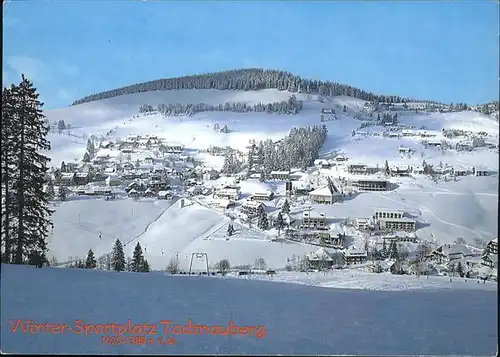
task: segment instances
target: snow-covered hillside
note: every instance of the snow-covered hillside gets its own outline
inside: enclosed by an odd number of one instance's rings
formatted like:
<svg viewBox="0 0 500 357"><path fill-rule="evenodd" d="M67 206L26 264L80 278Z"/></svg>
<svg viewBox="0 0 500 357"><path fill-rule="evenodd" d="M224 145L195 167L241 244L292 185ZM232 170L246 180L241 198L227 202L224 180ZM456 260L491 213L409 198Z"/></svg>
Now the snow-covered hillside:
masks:
<svg viewBox="0 0 500 357"><path fill-rule="evenodd" d="M424 148L420 140L413 137L390 138L379 135L352 134L359 131L361 119L372 120L363 110L365 101L349 97L325 97L295 93L296 98L305 102L303 110L298 115L283 115L260 113L204 112L188 117L164 117L159 114L138 115L139 106L146 104L204 103L214 105L228 102L267 103L286 100L293 94L279 90L247 91L184 90L150 92L127 95L46 112L47 119L52 123L62 120L71 127L61 134L51 133L52 150L48 153L56 167L62 162L81 161L86 148L87 138L91 135L112 141L131 135L153 134L183 145L192 152L212 146L227 146L244 151L250 140L281 139L293 127L319 125L327 125L328 137L321 151L323 156L341 152L349 157L350 162L360 162L383 166L385 162L418 166L422 163L471 166L484 165L494 171L498 171L498 152L491 150L455 152ZM76 256L83 257L91 247L98 256L110 250L116 238L135 243L126 246L129 256L136 241L147 249L146 256L155 269L164 269L170 257L177 256L185 270L193 252L208 252L211 263L227 258L234 265L249 265L259 258L264 258L270 268L282 268L293 255L299 256L315 251L317 247L304 244L271 242L268 235L257 229L244 226L237 227L237 234L230 240L226 240L225 234L229 218L195 200L187 207L149 199L131 200L123 197L115 201L77 198L57 204L54 216L55 228L50 240L50 254L62 262ZM375 208L405 209L416 213L423 225L419 232L422 238L446 242L462 237L471 244L475 237L488 241L497 234L497 218L498 182L496 176L484 177L470 176L457 181L435 183L424 177L416 179L403 178L397 182L399 189L388 192L366 192L342 203L329 206L311 205L314 210L324 212L330 217L340 220L350 217L369 216ZM408 113L399 117L400 123L434 133L440 141L442 129L458 129L474 132L486 132L489 142L498 144L498 123L487 116L474 112L444 113ZM321 108L336 108L338 120L320 122ZM222 167L223 158L199 153L215 168ZM421 154L403 158L397 151L400 146L410 147ZM260 183L262 189L284 192L274 182ZM214 124L227 125L231 133L213 131ZM333 177L344 175L336 167L324 173ZM305 208L297 207L292 208L292 216L299 218ZM361 129L369 134L378 131L377 126ZM248 195L261 188L246 186ZM241 184L244 192L244 186L253 184L249 181Z"/></svg>
<svg viewBox="0 0 500 357"><path fill-rule="evenodd" d="M272 284L267 282L228 278L170 276L163 273L118 273L55 268L37 269L28 267L1 265L1 349L3 353L141 354L148 353L173 354L254 354L425 355L493 355L496 350L498 336L496 292L480 288L483 284L462 283L468 288L458 290L385 292L319 288L290 284ZM194 327L182 327L189 324L190 319L192 324L227 327L232 323L234 333L228 336L212 335ZM141 330L128 334L125 330L129 320L131 325L146 324ZM42 323L50 329L45 332L30 330ZM159 344L160 337L166 342L173 337L176 344ZM27 320L31 321L31 328L23 332ZM171 321L167 335L165 331L166 320ZM138 337L136 344L131 343L130 335ZM118 329L124 333L117 340ZM242 330L243 326L255 328Z"/></svg>

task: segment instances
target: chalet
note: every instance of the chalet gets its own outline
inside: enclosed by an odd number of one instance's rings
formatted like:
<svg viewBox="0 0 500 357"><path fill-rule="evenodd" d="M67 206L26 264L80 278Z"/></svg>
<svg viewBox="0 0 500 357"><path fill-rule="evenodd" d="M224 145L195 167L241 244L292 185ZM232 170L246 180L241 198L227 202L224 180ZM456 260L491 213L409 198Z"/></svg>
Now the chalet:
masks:
<svg viewBox="0 0 500 357"><path fill-rule="evenodd" d="M259 211L265 208L265 206L262 202L252 201L245 201L241 207L243 213L245 213L249 218L256 217L259 213Z"/></svg>
<svg viewBox="0 0 500 357"><path fill-rule="evenodd" d="M411 153L411 149L408 147L400 146L398 149L398 153L401 154L407 154Z"/></svg>
<svg viewBox="0 0 500 357"><path fill-rule="evenodd" d="M332 204L341 200L342 196L342 194L337 190L339 189L332 190L330 186L324 186L324 187L316 189L310 192L309 191L310 200L316 203Z"/></svg>
<svg viewBox="0 0 500 357"><path fill-rule="evenodd" d="M290 178L290 172L288 171L273 171L269 173L269 178L273 180L289 180Z"/></svg>
<svg viewBox="0 0 500 357"><path fill-rule="evenodd" d="M275 196L273 192L268 191L266 192L258 192L254 193L251 197L251 200L256 201L269 201L273 200Z"/></svg>
<svg viewBox="0 0 500 357"><path fill-rule="evenodd" d="M333 266L334 260L329 252L324 249L325 248L321 248L316 251L307 255L306 258L310 266L317 269L320 268L327 268Z"/></svg>
<svg viewBox="0 0 500 357"><path fill-rule="evenodd" d="M154 158L150 156L149 156L145 158L144 161L145 163L149 164L153 164L154 162Z"/></svg>
<svg viewBox="0 0 500 357"><path fill-rule="evenodd" d="M151 198L156 196L157 194L155 189L151 188L147 188L144 192L144 196L147 197Z"/></svg>
<svg viewBox="0 0 500 357"><path fill-rule="evenodd" d="M304 212L302 218L301 227L305 228L320 229L328 229L328 220L325 214L323 213L315 214L311 214L308 212Z"/></svg>
<svg viewBox="0 0 500 357"><path fill-rule="evenodd" d="M498 238L496 238L487 243L486 247L486 251L490 254L498 254Z"/></svg>
<svg viewBox="0 0 500 357"><path fill-rule="evenodd" d="M357 218L356 221L356 225L358 230L364 231L368 229L370 225L370 222L368 218Z"/></svg>
<svg viewBox="0 0 500 357"><path fill-rule="evenodd" d="M349 158L345 155L341 154L337 155L336 155L334 159L337 162L346 162L348 159Z"/></svg>
<svg viewBox="0 0 500 357"><path fill-rule="evenodd" d="M366 262L367 260L367 253L365 250L353 249L347 249L341 252L345 263L350 265L351 264L361 264Z"/></svg>
<svg viewBox="0 0 500 357"><path fill-rule="evenodd" d="M390 167L390 172L391 176L397 176L402 177L409 176L411 173L411 167L408 165L395 165Z"/></svg>
<svg viewBox="0 0 500 357"><path fill-rule="evenodd" d="M115 175L110 175L106 178L105 182L107 186L117 186L121 184L121 180Z"/></svg>
<svg viewBox="0 0 500 357"><path fill-rule="evenodd" d="M157 195L158 199L165 199L169 200L173 198L173 195L171 191L167 190L165 191L159 191Z"/></svg>
<svg viewBox="0 0 500 357"><path fill-rule="evenodd" d="M134 198L138 198L140 196L138 191L134 189L132 189L127 193L128 197Z"/></svg>
<svg viewBox="0 0 500 357"><path fill-rule="evenodd" d="M123 172L121 176L123 180L132 180L140 177L140 174L134 173L136 172L128 171L127 172Z"/></svg>
<svg viewBox="0 0 500 357"><path fill-rule="evenodd" d="M416 220L404 217L403 217L401 218L383 218L379 219L380 227L383 230L393 231L397 231L414 232L416 229Z"/></svg>
<svg viewBox="0 0 500 357"><path fill-rule="evenodd" d="M321 243L327 245L331 246L336 249L341 249L344 247L345 239L345 234L340 233L336 236L332 236L327 232L319 232L321 233L317 233L317 237Z"/></svg>
<svg viewBox="0 0 500 357"><path fill-rule="evenodd" d="M494 254L484 254L481 259L481 265L484 266L491 268L497 269L498 265L498 255Z"/></svg>
<svg viewBox="0 0 500 357"><path fill-rule="evenodd" d="M472 151L474 148L473 143L469 141L463 141L456 144L455 149L459 151Z"/></svg>
<svg viewBox="0 0 500 357"><path fill-rule="evenodd" d="M389 182L385 180L381 179L359 179L352 182L352 186L356 188L360 191L387 191L389 188Z"/></svg>
<svg viewBox="0 0 500 357"><path fill-rule="evenodd" d="M335 109L331 108L322 108L322 109L321 113L324 114L328 114L330 115L335 114Z"/></svg>
<svg viewBox="0 0 500 357"><path fill-rule="evenodd" d="M404 216L404 212L400 210L380 209L379 210L375 210L374 213L373 217L376 219L389 218L403 218Z"/></svg>
<svg viewBox="0 0 500 357"><path fill-rule="evenodd" d="M111 188L107 187L98 186L93 188L94 195L99 196L108 196L112 194L112 192Z"/></svg>
<svg viewBox="0 0 500 357"><path fill-rule="evenodd" d="M139 190L142 189L141 186L144 186L138 182L134 181L127 185L127 187L123 190L126 192L127 192L133 189Z"/></svg>
<svg viewBox="0 0 500 357"><path fill-rule="evenodd" d="M120 152L126 154L128 154L133 153L133 149L131 148L124 148L120 149Z"/></svg>
<svg viewBox="0 0 500 357"><path fill-rule="evenodd" d="M430 258L437 261L441 263L448 261L453 261L459 259L466 259L473 256L472 252L464 245L460 244L455 244L451 245L449 244L445 244L432 251L429 257Z"/></svg>
<svg viewBox="0 0 500 357"><path fill-rule="evenodd" d="M64 186L69 186L73 185L75 181L74 182L75 176L77 174L68 172L62 172L60 178L60 184Z"/></svg>
<svg viewBox="0 0 500 357"><path fill-rule="evenodd" d="M192 196L201 195L203 190L204 189L200 186L194 186L187 189L187 193L191 195Z"/></svg>
<svg viewBox="0 0 500 357"><path fill-rule="evenodd" d="M235 188L224 188L220 189L215 192L215 196L221 199L226 199L235 201L239 200L240 194L239 195L239 190Z"/></svg>
<svg viewBox="0 0 500 357"><path fill-rule="evenodd" d="M79 172L75 174L74 179L74 183L77 185L85 185L89 183L91 178L91 176L89 172Z"/></svg>

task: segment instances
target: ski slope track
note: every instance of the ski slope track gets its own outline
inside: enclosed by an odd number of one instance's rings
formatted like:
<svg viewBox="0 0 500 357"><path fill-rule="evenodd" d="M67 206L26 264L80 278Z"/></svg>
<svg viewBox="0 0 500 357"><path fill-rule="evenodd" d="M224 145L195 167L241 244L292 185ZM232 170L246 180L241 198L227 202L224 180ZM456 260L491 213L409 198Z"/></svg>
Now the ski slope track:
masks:
<svg viewBox="0 0 500 357"><path fill-rule="evenodd" d="M112 141L131 135L154 134L168 141L181 143L193 153L211 146L227 146L244 151L250 140L281 139L292 127L327 125L328 137L320 152L321 157L343 152L353 164L357 162L384 166L385 162L418 166L424 161L437 166L441 162L451 166L468 166L483 165L498 172L498 153L493 150L465 152L424 149L419 139L404 137L395 139L372 135L352 135L353 131L363 130L370 134L382 130L379 125L360 129L361 120L374 120L362 111L365 101L350 97L323 97L298 93L293 94L303 102L303 110L297 115L282 115L262 113L202 112L189 117L181 116L166 118L158 114L138 115L140 105L203 103L215 105L228 102L267 103L288 100L292 93L271 89L259 91L180 90L137 93L44 112L50 122L64 121L71 126L61 134L53 132L49 134L53 149L48 153L54 166L60 166L61 161L71 162L81 160L86 149L86 140L92 135ZM305 244L271 242L272 234L236 222L237 233L228 240L224 228L229 218L215 211L202 200L193 199L192 204L180 209L177 202L170 207L170 203L148 199L133 200L121 198L115 202L96 199L74 198L58 205L54 214L55 229L49 240L50 253L61 262L84 256L91 248L97 256L108 252L117 238L125 242L140 242L147 250L147 257L153 269L164 269L171 257L178 257L182 268L187 269L192 252L207 252L211 264L227 258L232 266L251 265L259 258L264 258L270 269L281 269L292 256L301 256L316 251L317 247ZM312 210L323 212L335 222L348 218L370 217L377 208L395 209L399 208L418 213L418 219L427 225L418 230L419 237L449 243L462 236L469 244L477 237L489 240L495 237L498 229L498 176L487 177L463 177L456 181L434 183L424 176L414 179L400 178L396 191L385 193L362 193L354 198L335 205L312 205ZM487 116L474 112L452 113L406 113L398 117L401 123L435 133L440 140L441 129L459 129L488 133L487 141L498 144L498 122ZM284 183L269 181L264 183L247 181L242 184L242 193L246 196L268 188L279 194L271 206L283 199ZM197 154L207 165L219 170L224 158L204 154ZM335 108L338 120L320 122L321 108ZM401 157L397 150L401 146L411 147L418 153L411 157ZM299 219L306 208L299 206L292 207L292 218ZM227 134L213 131L214 124L227 125L231 132ZM341 173L332 168L321 173L336 180ZM129 255L134 244L127 244L126 250Z"/></svg>
<svg viewBox="0 0 500 357"><path fill-rule="evenodd" d="M477 288L483 284L469 284L467 288L459 290L385 292L381 291L359 291L347 289L329 289L293 284L278 284L261 281L193 276L170 276L160 272L145 274L50 268L43 269L1 265L1 349L3 353L86 354L248 354L271 355L277 354L392 355L458 355L479 356L494 355L498 339L496 291ZM18 321L25 322L75 325L75 320L82 320L81 324L128 324L146 324L156 326L155 343L142 345L126 344L103 344L102 338L106 333L77 334L78 329L64 333L24 333L19 329L14 333L11 323L15 325ZM194 324L212 326L228 326L231 320L234 325L260 327L261 338L251 335L175 335L171 328L167 337L162 320L169 320L184 327L190 319ZM156 342L159 337L175 339L175 345L162 345Z"/></svg>

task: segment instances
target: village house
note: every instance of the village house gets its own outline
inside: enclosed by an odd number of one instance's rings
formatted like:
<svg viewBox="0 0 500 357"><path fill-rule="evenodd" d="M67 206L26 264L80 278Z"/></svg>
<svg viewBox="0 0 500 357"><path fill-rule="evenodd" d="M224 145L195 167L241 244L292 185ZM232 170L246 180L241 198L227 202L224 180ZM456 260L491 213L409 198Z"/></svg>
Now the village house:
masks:
<svg viewBox="0 0 500 357"><path fill-rule="evenodd" d="M315 166L321 169L329 169L331 166L330 162L328 160L324 159L318 159L314 160L314 166Z"/></svg>
<svg viewBox="0 0 500 357"><path fill-rule="evenodd" d="M387 191L389 188L389 183L387 180L381 179L372 179L369 178L365 179L360 179L354 180L352 181L352 185L353 187L358 189L358 191Z"/></svg>
<svg viewBox="0 0 500 357"><path fill-rule="evenodd" d="M332 257L330 253L323 248L321 248L316 251L307 255L306 258L310 267L314 269L323 269L327 268L332 267L334 263L334 259Z"/></svg>
<svg viewBox="0 0 500 357"><path fill-rule="evenodd" d="M411 153L411 149L408 147L400 146L398 149L398 153L401 154L406 155Z"/></svg>
<svg viewBox="0 0 500 357"><path fill-rule="evenodd" d="M79 185L85 185L89 183L91 178L91 176L89 172L77 172L74 177L74 184Z"/></svg>
<svg viewBox="0 0 500 357"><path fill-rule="evenodd" d="M430 259L436 261L440 263L449 262L457 260L461 260L469 258L473 256L473 255L469 248L462 244L444 244L439 247L431 252L429 256Z"/></svg>
<svg viewBox="0 0 500 357"><path fill-rule="evenodd" d="M328 220L325 214L324 213L320 213L316 214L314 213L304 212L303 215L301 224L301 228L318 229L328 229Z"/></svg>
<svg viewBox="0 0 500 357"><path fill-rule="evenodd" d="M252 218L257 216L260 210L266 207L263 202L254 201L246 200L241 207L242 212L246 214L249 218Z"/></svg>
<svg viewBox="0 0 500 357"><path fill-rule="evenodd" d="M220 189L215 192L215 196L221 199L226 199L235 201L239 200L240 194L238 189L236 188L223 188L221 189Z"/></svg>
<svg viewBox="0 0 500 357"><path fill-rule="evenodd" d="M167 153L181 153L184 149L184 145L177 143L166 143L164 145L166 149Z"/></svg>
<svg viewBox="0 0 500 357"><path fill-rule="evenodd" d="M485 167L487 166L482 165L478 165L473 168L473 172L475 175L476 176L488 176L490 175L490 171Z"/></svg>
<svg viewBox="0 0 500 357"><path fill-rule="evenodd" d="M132 190L129 190L127 194L129 196L127 197L134 198L138 198L140 195L138 191L134 189L130 189Z"/></svg>
<svg viewBox="0 0 500 357"><path fill-rule="evenodd" d="M408 165L394 165L389 168L390 172L390 175L393 176L406 177L410 175L412 171L411 167Z"/></svg>
<svg viewBox="0 0 500 357"><path fill-rule="evenodd" d="M273 171L269 173L269 178L273 180L289 180L290 178L290 172L288 171Z"/></svg>
<svg viewBox="0 0 500 357"><path fill-rule="evenodd" d="M482 256L481 260L481 264L490 268L494 268L497 269L498 267L498 238L496 238L487 243L484 253Z"/></svg>
<svg viewBox="0 0 500 357"><path fill-rule="evenodd" d="M342 255L345 263L349 265L354 264L361 264L366 262L367 260L367 253L365 250L357 249L347 249L342 251Z"/></svg>
<svg viewBox="0 0 500 357"><path fill-rule="evenodd" d="M273 200L275 196L273 192L268 191L266 192L258 192L254 193L251 197L251 200L256 201L269 201Z"/></svg>
<svg viewBox="0 0 500 357"><path fill-rule="evenodd" d="M348 157L346 155L342 154L339 154L335 156L334 160L337 162L344 162L348 161Z"/></svg>
<svg viewBox="0 0 500 357"><path fill-rule="evenodd" d="M373 174L380 172L380 168L376 165L368 164L352 164L348 165L348 172L352 174L368 175Z"/></svg>
<svg viewBox="0 0 500 357"><path fill-rule="evenodd" d="M469 169L462 166L458 166L453 168L453 172L454 176L466 176L470 174L471 172Z"/></svg>
<svg viewBox="0 0 500 357"><path fill-rule="evenodd" d="M326 186L313 190L309 194L311 201L316 203L331 204L341 201L343 195L339 191L337 187L334 187L333 183Z"/></svg>
<svg viewBox="0 0 500 357"><path fill-rule="evenodd" d="M62 172L60 176L60 185L65 186L70 186L74 184L74 179L76 174L71 172Z"/></svg>
<svg viewBox="0 0 500 357"><path fill-rule="evenodd" d="M363 231L368 230L368 229L370 226L370 220L367 218L357 218L356 221L356 225L357 229Z"/></svg>
<svg viewBox="0 0 500 357"><path fill-rule="evenodd" d="M295 170L297 171L291 171L291 172L289 176L289 180L292 181L298 181L306 174L299 170Z"/></svg>
<svg viewBox="0 0 500 357"><path fill-rule="evenodd" d="M216 207L220 208L227 209L234 206L234 202L230 200L226 199L217 199L213 201L213 205Z"/></svg>
<svg viewBox="0 0 500 357"><path fill-rule="evenodd" d="M117 186L121 184L121 180L115 175L109 175L105 180L106 185L109 186Z"/></svg>
<svg viewBox="0 0 500 357"><path fill-rule="evenodd" d="M169 200L173 198L173 196L172 191L168 190L161 190L163 191L159 191L157 194L158 199L164 199Z"/></svg>
<svg viewBox="0 0 500 357"><path fill-rule="evenodd" d="M100 147L105 149L112 148L114 145L114 143L110 141L105 140L100 143Z"/></svg>

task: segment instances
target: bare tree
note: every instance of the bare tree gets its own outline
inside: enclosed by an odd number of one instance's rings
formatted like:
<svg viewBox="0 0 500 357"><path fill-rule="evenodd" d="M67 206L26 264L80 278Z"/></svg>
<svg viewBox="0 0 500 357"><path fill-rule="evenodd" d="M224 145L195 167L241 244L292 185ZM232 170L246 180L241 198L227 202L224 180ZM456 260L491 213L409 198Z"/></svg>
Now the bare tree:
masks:
<svg viewBox="0 0 500 357"><path fill-rule="evenodd" d="M178 274L180 271L179 266L179 262L178 257L176 257L171 259L170 260L166 268L167 272L168 272L172 274Z"/></svg>
<svg viewBox="0 0 500 357"><path fill-rule="evenodd" d="M261 270L264 269L268 268L267 267L266 261L261 257L257 259L256 259L255 263L255 267L256 267Z"/></svg>
<svg viewBox="0 0 500 357"><path fill-rule="evenodd" d="M230 265L228 260L226 259L222 259L224 260L219 261L216 266L217 266L218 271L221 272L222 275L226 275L226 274L230 268Z"/></svg>

